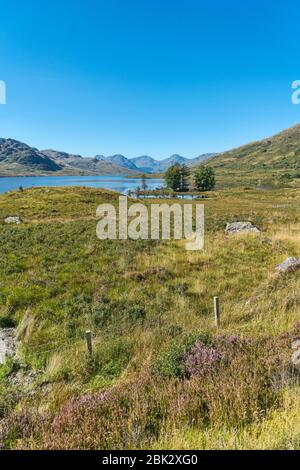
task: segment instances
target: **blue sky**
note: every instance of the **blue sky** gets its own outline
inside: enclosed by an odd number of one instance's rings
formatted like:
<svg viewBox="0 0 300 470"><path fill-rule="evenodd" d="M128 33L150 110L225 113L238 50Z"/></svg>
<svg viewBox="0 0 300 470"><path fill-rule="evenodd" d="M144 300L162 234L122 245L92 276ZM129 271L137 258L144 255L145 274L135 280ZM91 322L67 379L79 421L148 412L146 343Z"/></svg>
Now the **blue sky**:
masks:
<svg viewBox="0 0 300 470"><path fill-rule="evenodd" d="M220 151L273 134L300 121L300 107L291 104L291 82L300 78L299 61L300 6L297 1L253 0L81 0L44 0L0 1L0 80L5 80L7 87L7 105L0 105L0 136L16 138L39 148L52 148L86 155L122 153L130 157L147 154L160 159L176 152L191 158L206 152Z"/></svg>

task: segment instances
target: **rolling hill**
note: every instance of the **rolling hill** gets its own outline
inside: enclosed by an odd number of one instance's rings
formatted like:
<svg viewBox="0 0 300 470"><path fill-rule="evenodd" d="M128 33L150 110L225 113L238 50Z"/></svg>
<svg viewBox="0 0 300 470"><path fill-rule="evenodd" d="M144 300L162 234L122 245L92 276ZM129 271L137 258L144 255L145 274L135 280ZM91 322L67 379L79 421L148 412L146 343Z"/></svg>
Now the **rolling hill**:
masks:
<svg viewBox="0 0 300 470"><path fill-rule="evenodd" d="M234 181L236 185L240 183L261 184L279 183L285 180L292 180L299 177L300 173L300 125L296 125L281 132L273 136L241 146L232 150L217 155L207 160L210 166L214 167L219 180L229 183Z"/></svg>

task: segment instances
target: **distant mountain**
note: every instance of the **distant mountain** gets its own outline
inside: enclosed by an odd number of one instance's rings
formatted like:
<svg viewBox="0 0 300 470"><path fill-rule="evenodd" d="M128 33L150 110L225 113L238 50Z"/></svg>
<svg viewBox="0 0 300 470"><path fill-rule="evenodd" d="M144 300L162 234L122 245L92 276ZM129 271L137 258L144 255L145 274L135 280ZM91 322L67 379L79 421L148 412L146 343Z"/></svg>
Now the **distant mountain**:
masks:
<svg viewBox="0 0 300 470"><path fill-rule="evenodd" d="M75 171L79 174L91 174L95 175L108 174L132 174L131 168L116 164L117 159L115 160L106 158L102 155L98 155L92 158L84 157L78 155L70 154L53 150L44 150L43 153L54 159L57 162L63 167L64 171L69 173ZM135 168L136 172L138 170Z"/></svg>
<svg viewBox="0 0 300 470"><path fill-rule="evenodd" d="M105 156L101 155L97 155L93 158L99 161L103 161L107 158Z"/></svg>
<svg viewBox="0 0 300 470"><path fill-rule="evenodd" d="M154 173L159 172L159 162L153 158L149 156L145 155L133 158L130 159L141 172L148 173Z"/></svg>
<svg viewBox="0 0 300 470"><path fill-rule="evenodd" d="M12 176L47 175L51 174L60 175L105 175L114 174L118 175L133 174L139 170L132 171L130 168L124 168L105 159L103 160L96 158L85 158L79 155L75 155L50 149L41 151L24 143L11 139L0 138L0 176Z"/></svg>
<svg viewBox="0 0 300 470"><path fill-rule="evenodd" d="M117 154L106 157L100 154L91 158L52 149L39 150L24 143L11 139L0 138L0 176L39 175L55 174L68 175L96 175L121 174L159 173L163 173L171 166L177 163L191 166L195 165L200 161L207 159L214 154L205 154L193 159L189 159L176 154L162 160L158 160L146 155L134 158L128 158L121 154Z"/></svg>
<svg viewBox="0 0 300 470"><path fill-rule="evenodd" d="M148 156L143 156L130 159L136 166L139 170L148 173L160 173L165 171L171 166L175 164L185 164L189 166L195 166L198 162L203 161L215 155L216 154L210 153L208 154L204 154L192 159L186 158L179 155L175 154L165 159L161 160L156 160Z"/></svg>
<svg viewBox="0 0 300 470"><path fill-rule="evenodd" d="M78 158L83 158L82 156L78 155L69 154L65 152L53 150L51 149L46 149L48 150L43 150L41 151L43 154L48 156L49 158L57 160L65 159Z"/></svg>
<svg viewBox="0 0 300 470"><path fill-rule="evenodd" d="M217 154L215 153L205 153L207 154L202 154L195 158L190 160L190 164L193 165L197 164L198 163L206 160L210 158L211 158Z"/></svg>
<svg viewBox="0 0 300 470"><path fill-rule="evenodd" d="M174 165L177 164L187 164L188 161L189 160L177 154L175 154L167 158L160 161L159 160L159 165L160 171L166 171L169 167Z"/></svg>
<svg viewBox="0 0 300 470"><path fill-rule="evenodd" d="M111 164L126 169L134 171L132 172L155 173L161 173L166 171L171 166L175 164L185 164L192 166L216 154L204 154L192 159L186 158L176 154L162 160L158 160L146 155L134 158L128 158L121 154L116 154L111 156L106 157L102 155L97 155L93 157L94 161L103 162ZM63 163L61 160L68 160L69 165L72 161L72 165L81 168L85 168L87 163L91 159L84 158L84 161L78 161L78 158L83 159L83 156L69 154L52 150L43 150L42 152L50 157Z"/></svg>
<svg viewBox="0 0 300 470"><path fill-rule="evenodd" d="M38 150L23 143L12 139L8 139L0 138L0 172L11 173L16 174L26 172L30 173L43 172L56 172L61 170L61 166L52 159Z"/></svg>
<svg viewBox="0 0 300 470"><path fill-rule="evenodd" d="M136 171L138 171L138 169L134 163L134 162L124 156L120 154L115 154L117 155L110 156L106 158L106 162L107 161L119 166Z"/></svg>

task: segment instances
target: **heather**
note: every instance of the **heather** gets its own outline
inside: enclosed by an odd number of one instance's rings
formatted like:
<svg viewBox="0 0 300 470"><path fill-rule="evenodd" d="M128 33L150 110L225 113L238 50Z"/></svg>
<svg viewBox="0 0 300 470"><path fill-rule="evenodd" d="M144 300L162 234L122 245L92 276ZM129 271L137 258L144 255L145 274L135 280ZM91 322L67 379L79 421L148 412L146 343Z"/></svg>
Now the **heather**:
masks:
<svg viewBox="0 0 300 470"><path fill-rule="evenodd" d="M240 429L263 420L270 409L279 409L282 402L282 388L276 385L277 377L289 376L293 384L297 383L297 377L289 368L288 361L282 358L283 350L288 356L289 344L293 332L280 339L280 347L276 346L274 339L265 338L257 342L242 341L231 336L218 338L217 342L222 349L228 342L232 347L227 358L217 353L218 349L206 347L198 340L190 351L182 356L182 361L186 363L187 375L183 378L167 378L145 371L137 378L113 386L103 391L85 394L72 398L52 413L34 413L28 410L11 414L3 419L4 434L2 440L21 448L70 449L106 449L115 448L120 449L152 447L159 438L177 429L189 428L200 431L224 424L233 428Z"/></svg>
<svg viewBox="0 0 300 470"><path fill-rule="evenodd" d="M117 194L89 188L37 188L8 193L0 196L0 221L10 215L18 214L24 221L18 226L0 224L1 244L0 273L0 327L16 327L18 342L18 358L0 366L0 439L2 448L138 449L143 448L299 448L300 397L298 370L291 365L292 342L300 338L299 315L299 272L277 274L274 267L289 256L299 256L300 194L298 189L262 191L244 189L212 191L205 200L206 226L205 250L201 252L186 252L181 241L99 241L95 234L97 205L103 202L117 202ZM261 235L227 236L224 230L226 223L246 219L262 229ZM218 295L221 303L221 325L217 330L213 321L213 295ZM92 359L86 353L85 332L88 328L92 331L94 350Z"/></svg>

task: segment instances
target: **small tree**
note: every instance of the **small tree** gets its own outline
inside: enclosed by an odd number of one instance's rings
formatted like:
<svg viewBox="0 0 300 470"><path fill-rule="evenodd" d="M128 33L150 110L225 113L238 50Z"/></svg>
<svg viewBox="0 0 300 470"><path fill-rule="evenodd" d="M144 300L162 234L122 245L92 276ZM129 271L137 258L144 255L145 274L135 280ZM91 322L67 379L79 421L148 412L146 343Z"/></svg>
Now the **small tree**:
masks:
<svg viewBox="0 0 300 470"><path fill-rule="evenodd" d="M195 171L194 176L194 180L195 188L200 191L208 191L212 190L215 186L215 173L212 167L202 165Z"/></svg>
<svg viewBox="0 0 300 470"><path fill-rule="evenodd" d="M182 166L181 164L180 175L180 192L187 192L189 189L189 180L190 171L187 165L183 164Z"/></svg>
<svg viewBox="0 0 300 470"><path fill-rule="evenodd" d="M135 190L135 194L137 198L139 198L141 190L140 186L137 186Z"/></svg>
<svg viewBox="0 0 300 470"><path fill-rule="evenodd" d="M146 177L143 173L141 181L141 188L144 193L147 190L148 186L146 182Z"/></svg>
<svg viewBox="0 0 300 470"><path fill-rule="evenodd" d="M170 188L175 191L179 191L178 190L180 186L180 166L179 164L175 164L168 168L168 169L165 173L164 179L168 188Z"/></svg>
<svg viewBox="0 0 300 470"><path fill-rule="evenodd" d="M189 170L187 166L185 165L175 164L170 167L165 173L165 180L167 187L172 189L173 191L184 192L188 191L188 182Z"/></svg>

